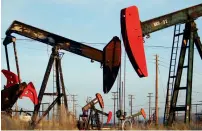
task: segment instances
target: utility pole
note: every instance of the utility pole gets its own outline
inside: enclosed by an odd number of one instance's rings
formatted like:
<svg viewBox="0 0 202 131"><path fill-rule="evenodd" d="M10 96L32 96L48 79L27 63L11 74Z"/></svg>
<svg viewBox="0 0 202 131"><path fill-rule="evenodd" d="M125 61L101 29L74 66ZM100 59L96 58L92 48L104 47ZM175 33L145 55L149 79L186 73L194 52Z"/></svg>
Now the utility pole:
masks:
<svg viewBox="0 0 202 131"><path fill-rule="evenodd" d="M112 98L114 101L114 114L113 112L114 116L114 126L115 128L115 123L116 125L115 120L116 108L116 101L118 92L112 92L113 96L113 98Z"/></svg>
<svg viewBox="0 0 202 131"><path fill-rule="evenodd" d="M150 121L151 111L151 97L152 97L154 96L150 96L154 93L147 93L150 95L146 97L149 97L149 119Z"/></svg>
<svg viewBox="0 0 202 131"><path fill-rule="evenodd" d="M124 91L123 80L122 82L121 91L122 89L121 93L122 91L122 97L121 95L122 99L122 109L124 113Z"/></svg>
<svg viewBox="0 0 202 131"><path fill-rule="evenodd" d="M153 115L154 116L153 120L156 121L156 112L155 114L156 110L156 107L151 107L151 117ZM160 107L158 107L158 110L160 110ZM155 112L152 112L153 111Z"/></svg>
<svg viewBox="0 0 202 131"><path fill-rule="evenodd" d="M77 109L76 109L78 105L79 104L75 104L75 117L77 120Z"/></svg>
<svg viewBox="0 0 202 131"><path fill-rule="evenodd" d="M76 95L70 95L72 96L73 106L73 115L75 115L75 103L77 100L76 101L75 96L78 96Z"/></svg>
<svg viewBox="0 0 202 131"><path fill-rule="evenodd" d="M117 94L119 94L119 80L118 82L119 78L119 74L118 73L117 80ZM117 110L119 110L119 95L117 95Z"/></svg>
<svg viewBox="0 0 202 131"><path fill-rule="evenodd" d="M132 114L132 110L133 104L132 100L134 99L134 95L128 95L129 97L131 110L131 116Z"/></svg>
<svg viewBox="0 0 202 131"><path fill-rule="evenodd" d="M125 91L126 87L125 89L126 85L126 51L124 50L125 51L124 56L124 87L123 85L124 91L123 90L124 97L124 113L125 111Z"/></svg>
<svg viewBox="0 0 202 131"><path fill-rule="evenodd" d="M157 54L155 55L156 59L156 75L155 88L155 124L158 125L158 55Z"/></svg>

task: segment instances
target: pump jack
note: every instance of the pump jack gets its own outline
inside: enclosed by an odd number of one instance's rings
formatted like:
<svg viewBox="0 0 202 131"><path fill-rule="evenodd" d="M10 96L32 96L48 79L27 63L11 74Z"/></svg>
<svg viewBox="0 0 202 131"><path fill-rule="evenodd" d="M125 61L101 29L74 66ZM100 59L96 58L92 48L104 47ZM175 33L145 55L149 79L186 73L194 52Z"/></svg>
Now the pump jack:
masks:
<svg viewBox="0 0 202 131"><path fill-rule="evenodd" d="M15 40L17 39L13 38L6 38L4 41L4 43L13 41L13 43L15 58L16 66L18 75L10 71L10 67L8 67L8 70L2 70L2 72L5 76L7 80L7 82L5 86L4 84L4 88L1 92L1 111L5 111L7 114L12 115L12 109L11 109L18 99L18 98L22 99L22 97L26 97L30 98L30 99L35 105L38 104L37 94L34 86L32 82L28 83L28 84L25 82L21 82L20 73L18 62L17 51L16 52ZM7 50L6 51L7 53Z"/></svg>
<svg viewBox="0 0 202 131"><path fill-rule="evenodd" d="M148 75L146 62L143 44L144 42L143 37L149 36L149 34L159 30L161 30L174 25L181 24L186 24L184 33L175 34L175 36L183 35L183 39L178 67L176 76L172 76L172 78L176 78L172 98L170 103L171 107L167 108L168 103L166 99L166 105L165 112L169 114L169 117L164 117L164 120L168 120L168 124L172 124L173 120L174 112L179 110L187 112L186 113L185 123L190 121L191 98L192 86L193 60L193 48L195 44L202 59L202 46L198 35L196 26L194 20L202 16L202 4L201 4L178 11L162 16L149 20L141 22L139 18L138 8L136 6L132 6L121 10L121 31L126 51L131 63L139 76L140 77L145 77ZM51 55L40 91L38 96L39 102L35 107L34 114L32 118L33 123L36 123L36 119L47 82L54 59L54 57L58 55L58 50L62 49L91 59L100 62L103 67L103 89L104 93L108 93L110 90L116 78L120 64L121 58L121 52L120 41L118 37L114 37L104 49L103 51L98 50L80 43L46 31L37 28L17 21L14 21L13 23L6 32L6 38L4 41L6 55L7 65L8 70L10 70L8 55L7 45L14 41L8 40L15 38L10 34L15 33L27 37L46 44L53 46L52 54ZM189 59L188 66L186 66L188 69L187 87L179 87L183 66L185 55L185 49L189 47ZM186 105L183 107L176 107L178 92L182 89L186 89ZM186 46L188 39L189 41L189 46ZM167 99L169 96L167 93ZM59 95L58 97L59 101L60 99ZM171 59L172 62L172 56ZM19 76L19 70L18 73Z"/></svg>
<svg viewBox="0 0 202 131"><path fill-rule="evenodd" d="M130 123L130 127L132 130L132 121L134 118L139 116L142 115L145 120L146 118L146 114L143 108L140 108L142 109L138 112L132 115L125 117L125 119L122 124L122 131L124 128L126 123L129 122Z"/></svg>
<svg viewBox="0 0 202 131"><path fill-rule="evenodd" d="M177 74L170 75L172 70L171 69L172 64L173 59L176 63L176 56L178 46L172 47L172 54L171 54L169 79L174 78L176 79L171 83L168 82L166 102L164 117L164 124L170 125L173 123L174 113L176 111L185 111L185 115L184 122L189 124L191 115L191 104L192 84L193 64L194 42L202 60L202 45L199 37L197 32L196 23L193 21L202 16L202 4L198 5L194 6L178 11L158 17L142 22L140 21L139 16L138 9L135 5L121 10L121 29L124 45L129 58L133 66L137 73L141 77L147 77L147 69L145 56L143 43L144 43L143 37L149 36L149 34L159 30L161 30L174 25L181 24L185 24L185 30L181 33L179 30L176 34L176 30L173 38L183 35L183 39L181 49L177 71ZM186 91L186 105L180 107L176 107L177 99L179 91L183 89L187 90ZM186 87L180 87L180 84L182 73L183 68L187 68L187 83ZM183 67L185 57L186 49L189 48L188 61L188 65ZM174 91L170 92L171 89L169 84L174 84ZM177 43L174 40L173 45ZM188 43L189 40L189 45Z"/></svg>
<svg viewBox="0 0 202 131"><path fill-rule="evenodd" d="M104 106L104 102L101 95L98 93L97 93L95 98L91 101L86 104L82 109L82 113L79 117L78 126L79 130L87 130L91 129L96 130L94 129L100 130L101 128L101 124L99 116L99 114L101 114L105 116L107 116L107 123L109 123L112 117L112 113L110 110L109 113L104 112L95 108L95 106L98 102L100 106L103 110ZM90 114L88 114L88 112L90 109Z"/></svg>
<svg viewBox="0 0 202 131"><path fill-rule="evenodd" d="M10 70L9 60L7 46L10 43L14 43L16 42L12 40L16 38L10 34L14 34L13 33L24 36L29 38L43 43L48 45L53 46L52 51L46 70L38 96L38 104L35 106L34 111L32 118L32 123L33 127L47 114L56 103L57 102L59 106L61 104L60 99L62 96L66 97L65 92L63 77L61 69L61 64L59 56L59 50L65 50L76 54L84 57L89 58L93 61L94 60L101 63L101 65L103 68L103 91L104 93L108 93L111 89L117 76L120 65L121 57L121 47L119 38L115 36L104 48L103 51L94 48L75 41L69 39L40 29L23 23L18 21L14 21L11 25L6 32L6 37L3 43L5 47L5 49L7 65L8 70ZM57 93L44 93L50 73L54 60L56 61L56 79ZM43 114L39 119L37 122L36 120L42 100L44 94L50 95L54 95L57 94L57 97L49 107ZM59 75L61 80L62 88L63 93L60 93L60 88ZM65 105L67 109L67 103L65 100Z"/></svg>
<svg viewBox="0 0 202 131"><path fill-rule="evenodd" d="M38 104L37 94L33 84L32 82L28 83L28 84L25 82L20 83L20 82L17 75L12 72L6 70L2 70L2 72L5 76L7 79L7 84L5 85L3 90L1 90L1 111L5 111L6 113L7 114L11 116L12 114L12 108L14 104L15 104L18 99L18 98L22 99L22 97L28 97L35 105Z"/></svg>

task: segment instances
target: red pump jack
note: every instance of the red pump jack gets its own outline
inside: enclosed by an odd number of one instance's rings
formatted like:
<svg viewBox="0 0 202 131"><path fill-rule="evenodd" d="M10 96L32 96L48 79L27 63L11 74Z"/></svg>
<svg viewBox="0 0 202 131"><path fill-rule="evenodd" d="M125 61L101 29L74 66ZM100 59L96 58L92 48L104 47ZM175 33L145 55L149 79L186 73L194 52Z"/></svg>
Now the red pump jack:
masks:
<svg viewBox="0 0 202 131"><path fill-rule="evenodd" d="M195 45L202 60L202 45L197 30L198 30L195 22L194 22L197 18L202 17L202 4L200 4L177 11L144 21L140 21L138 9L136 6L132 6L122 9L120 15L121 27L121 31L125 48L131 63L139 76L140 77L144 77L148 76L145 56L144 49L144 38L146 35L146 38L152 33L175 25L173 39L173 43L170 62L169 75L167 86L167 92L165 108L164 117L164 125L170 125L173 123L176 110L177 111L185 111L184 120L185 123L190 123L191 119L191 112L192 84L194 52L194 45ZM179 92L183 90L187 91L186 93L185 105L177 105L177 101ZM185 71L185 67L187 72L187 82L184 87L180 86L183 68ZM179 38L180 35L183 35L181 48L180 52L178 65L176 65L177 53ZM180 31L180 24L185 24L185 28L183 32ZM185 60L186 54L186 49L188 53L187 57L188 61L186 64ZM176 73L174 72L176 68Z"/></svg>
<svg viewBox="0 0 202 131"><path fill-rule="evenodd" d="M1 90L1 111L5 111L7 113L11 115L12 111L11 109L16 102L18 98L22 99L22 97L27 97L32 101L34 105L38 104L37 94L34 86L32 82L29 82L28 84L25 82L20 83L17 75L12 72L6 70L2 70L2 72L5 76L7 79L7 84L5 85L3 90Z"/></svg>
<svg viewBox="0 0 202 131"><path fill-rule="evenodd" d="M100 130L101 128L101 124L99 116L99 114L101 114L105 116L107 116L107 123L109 123L112 117L112 113L110 110L109 113L104 112L95 108L95 106L98 102L100 106L103 110L104 106L104 102L101 95L98 93L97 93L95 98L84 106L82 109L83 113L79 117L78 125L77 125L79 130L87 129L86 130L92 129L96 129ZM88 110L90 110L90 114L88 116ZM81 121L80 119L81 117Z"/></svg>

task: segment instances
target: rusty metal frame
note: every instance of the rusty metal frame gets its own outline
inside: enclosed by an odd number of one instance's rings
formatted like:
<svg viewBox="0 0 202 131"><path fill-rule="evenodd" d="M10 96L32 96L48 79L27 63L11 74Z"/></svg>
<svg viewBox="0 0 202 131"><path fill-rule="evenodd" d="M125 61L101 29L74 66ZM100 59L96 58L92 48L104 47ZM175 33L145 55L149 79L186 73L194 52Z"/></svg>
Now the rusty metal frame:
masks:
<svg viewBox="0 0 202 131"><path fill-rule="evenodd" d="M15 58L16 67L19 80L19 85L21 80L20 79L20 72L18 58L16 46L16 38L13 36L6 36L6 37L3 42L3 44L5 47L5 53L6 57L7 67L8 71L10 71L9 59L8 55L8 51L7 46L9 43L13 43L14 54Z"/></svg>
<svg viewBox="0 0 202 131"><path fill-rule="evenodd" d="M47 111L43 112L42 116L37 120L35 124L38 124L49 112L59 100L59 99L64 95L62 94L56 98L46 110ZM33 125L32 124L32 126L33 126ZM34 124L34 126L35 126L35 125Z"/></svg>
<svg viewBox="0 0 202 131"><path fill-rule="evenodd" d="M104 93L108 93L111 89L114 83L117 76L120 65L121 57L121 43L120 39L116 36L114 36L110 42L104 47L103 51L100 50L70 39L64 37L38 28L18 21L13 21L13 22L7 30L6 32L6 36L11 36L13 33L27 37L36 41L38 41L50 46L55 47L57 46L62 50L68 51L81 56L91 59L91 61L95 61L100 62L103 67L103 89Z"/></svg>
<svg viewBox="0 0 202 131"><path fill-rule="evenodd" d="M163 123L166 125L172 125L172 124L174 120L176 110L177 111L185 111L184 123L189 124L190 124L191 118L191 110L192 106L191 102L192 92L192 88L193 70L194 52L194 44L195 44L198 50L200 57L202 52L201 47L202 47L199 36L198 37L196 25L194 21L190 22L185 24L185 31L183 36L181 49L177 71L176 77L172 98L170 104L171 105L170 108L169 115L167 123ZM186 90L186 96L185 105L176 107L177 102L178 94L180 90ZM180 87L181 76L182 74L183 68L187 68L187 78L186 87ZM188 64L187 66L183 66L186 52L186 48L188 51ZM187 47L188 42L189 40L189 44Z"/></svg>
<svg viewBox="0 0 202 131"><path fill-rule="evenodd" d="M66 93L65 88L64 82L62 69L61 62L61 57L59 57L58 61L59 65L59 67L58 65L60 75L60 79L62 90L62 92L64 96L64 103L66 110L68 110L67 97Z"/></svg>
<svg viewBox="0 0 202 131"><path fill-rule="evenodd" d="M52 52L50 56L49 60L44 76L40 90L38 95L38 99L39 103L34 107L34 110L32 118L32 122L31 124L33 128L43 119L56 103L57 103L58 107L61 105L61 98L62 96L67 100L65 93L65 89L61 90L64 92L62 94L60 91L60 80L64 81L63 80L63 78L61 64L61 60L59 56L59 48L56 46L52 48ZM41 103L44 95L46 94L50 95L55 93L44 93L46 88L47 83L49 78L52 67L53 65L54 67L54 62L55 60L56 74L56 80L57 94L56 92L57 97L53 102L47 109L39 119L38 121L37 118ZM62 87L64 87L64 82L62 82ZM66 101L65 107L68 107ZM67 108L66 109L67 111Z"/></svg>

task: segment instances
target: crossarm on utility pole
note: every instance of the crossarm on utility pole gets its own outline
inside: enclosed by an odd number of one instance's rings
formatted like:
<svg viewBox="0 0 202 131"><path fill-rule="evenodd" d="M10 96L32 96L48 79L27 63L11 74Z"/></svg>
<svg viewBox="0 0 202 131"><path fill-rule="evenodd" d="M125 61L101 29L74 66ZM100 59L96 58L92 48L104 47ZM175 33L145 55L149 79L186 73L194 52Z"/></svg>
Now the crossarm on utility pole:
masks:
<svg viewBox="0 0 202 131"><path fill-rule="evenodd" d="M103 55L102 51L86 45L80 43L64 37L54 34L38 28L28 25L18 21L14 21L11 25L6 32L7 37L8 36L11 36L12 33L16 33L16 34L24 36L29 38L46 44L54 47L59 45L59 48L65 50L88 58L99 62L103 62Z"/></svg>
<svg viewBox="0 0 202 131"><path fill-rule="evenodd" d="M190 21L190 20L192 21L202 16L202 4L201 4L194 6L181 10L168 14L152 19L142 22L141 23L142 30L143 36L144 36L156 31L161 30L168 27L181 23L186 23Z"/></svg>

